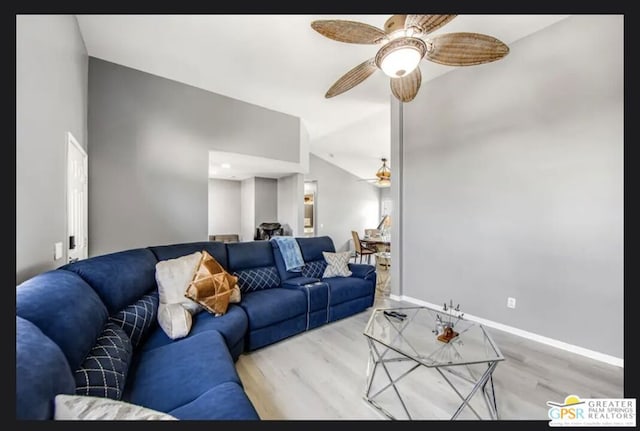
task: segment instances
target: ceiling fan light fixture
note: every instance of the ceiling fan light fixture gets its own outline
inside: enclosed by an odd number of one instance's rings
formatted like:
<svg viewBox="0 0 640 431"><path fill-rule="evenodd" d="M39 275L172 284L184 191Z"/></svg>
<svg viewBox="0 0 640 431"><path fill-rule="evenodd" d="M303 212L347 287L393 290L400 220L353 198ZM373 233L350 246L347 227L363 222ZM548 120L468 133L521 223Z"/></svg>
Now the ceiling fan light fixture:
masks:
<svg viewBox="0 0 640 431"><path fill-rule="evenodd" d="M409 37L406 37L393 40L381 48L378 52L375 59L376 65L388 76L392 78L397 78L402 77L412 72L417 67L424 56L427 50L425 42L421 39Z"/></svg>
<svg viewBox="0 0 640 431"><path fill-rule="evenodd" d="M376 177L378 178L378 182L380 185L380 182L385 181L390 181L391 176L391 172L389 168L386 163L387 159L385 158L380 159L383 163L376 173Z"/></svg>
<svg viewBox="0 0 640 431"><path fill-rule="evenodd" d="M380 179L375 183L380 187L388 187L392 184L391 183L390 179Z"/></svg>

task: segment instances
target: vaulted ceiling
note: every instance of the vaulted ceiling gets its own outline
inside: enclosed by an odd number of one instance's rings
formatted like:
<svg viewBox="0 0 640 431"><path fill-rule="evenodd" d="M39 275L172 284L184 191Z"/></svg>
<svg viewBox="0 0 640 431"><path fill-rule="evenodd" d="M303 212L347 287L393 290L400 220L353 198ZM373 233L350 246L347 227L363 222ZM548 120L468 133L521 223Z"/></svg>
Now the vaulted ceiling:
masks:
<svg viewBox="0 0 640 431"><path fill-rule="evenodd" d="M362 178L370 178L380 166L380 157L390 157L390 99L389 78L380 71L349 91L330 99L323 97L327 90L339 77L358 64L375 55L378 46L342 43L325 38L311 28L310 22L320 19L343 19L363 22L382 28L389 15L286 15L77 15L78 21L89 55L301 118L310 135L310 151ZM562 19L568 15L460 15L431 35L461 31L483 33L496 37L508 45ZM423 61L421 65L422 84L456 68Z"/></svg>

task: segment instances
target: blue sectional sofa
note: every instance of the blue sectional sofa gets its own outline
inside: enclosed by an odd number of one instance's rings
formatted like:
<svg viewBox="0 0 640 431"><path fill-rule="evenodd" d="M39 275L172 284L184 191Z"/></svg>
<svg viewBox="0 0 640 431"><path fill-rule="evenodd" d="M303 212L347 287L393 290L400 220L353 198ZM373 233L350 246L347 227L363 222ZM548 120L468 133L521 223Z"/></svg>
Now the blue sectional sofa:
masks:
<svg viewBox="0 0 640 431"><path fill-rule="evenodd" d="M306 264L301 272L287 272L276 242L260 241L241 243L199 242L140 248L90 258L38 275L16 287L16 414L18 419L52 419L55 395L103 391L98 396L107 396L167 413L184 420L258 420L259 416L245 392L235 367L235 362L240 355L300 333L365 310L373 304L376 280L374 266L349 264L353 276L322 279L325 264L322 251L336 251L330 237L296 238ZM231 273L238 276L243 299L237 304L230 304L226 313L218 318L204 310L193 317L193 324L188 336L177 340L171 340L157 324L158 294L155 273L156 262L206 250ZM118 353L116 374L95 376L95 364L108 349ZM93 383L98 376L100 384L97 390Z"/></svg>

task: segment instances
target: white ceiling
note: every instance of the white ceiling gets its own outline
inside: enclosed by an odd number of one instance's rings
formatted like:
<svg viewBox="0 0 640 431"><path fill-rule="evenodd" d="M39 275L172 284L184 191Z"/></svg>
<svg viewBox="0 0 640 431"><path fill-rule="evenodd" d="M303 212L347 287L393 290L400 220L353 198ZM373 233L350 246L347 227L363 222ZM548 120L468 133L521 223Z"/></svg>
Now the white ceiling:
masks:
<svg viewBox="0 0 640 431"><path fill-rule="evenodd" d="M209 178L232 180L239 181L253 177L272 178L278 178L296 173L302 173L303 171L301 164L297 163L235 153L216 151L209 151Z"/></svg>
<svg viewBox="0 0 640 431"><path fill-rule="evenodd" d="M382 28L389 15L292 15L78 15L78 21L89 55L301 118L309 133L311 152L363 178L370 178L379 167L381 157L389 157L390 147L389 104L390 98L389 80L380 70L349 91L330 99L324 99L325 92L339 77L358 64L376 54L378 46L340 43L321 36L310 27L311 21L321 19L345 19L363 22ZM562 19L568 15L461 15L431 35L460 31L484 33L495 37L510 45L515 41ZM421 65L423 83L456 68L423 61Z"/></svg>

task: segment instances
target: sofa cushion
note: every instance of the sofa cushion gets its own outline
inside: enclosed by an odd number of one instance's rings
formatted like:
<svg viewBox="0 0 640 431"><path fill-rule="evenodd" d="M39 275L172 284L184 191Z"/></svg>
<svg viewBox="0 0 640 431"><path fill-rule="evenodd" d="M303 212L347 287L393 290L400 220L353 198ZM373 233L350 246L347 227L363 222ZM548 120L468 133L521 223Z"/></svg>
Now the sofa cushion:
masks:
<svg viewBox="0 0 640 431"><path fill-rule="evenodd" d="M151 251L146 249L135 249L98 256L68 264L60 268L77 273L83 279L93 288L106 306L110 314L114 314L137 300L142 296L156 287L155 271L156 257Z"/></svg>
<svg viewBox="0 0 640 431"><path fill-rule="evenodd" d="M159 301L158 291L154 290L141 298L137 301L111 316L108 320L121 327L129 337L133 348L136 349L148 334L153 326L155 326Z"/></svg>
<svg viewBox="0 0 640 431"><path fill-rule="evenodd" d="M332 239L328 236L322 236L320 237L312 237L304 238L306 237L296 238L300 247L305 262L324 260L322 253L323 251L330 252L336 252Z"/></svg>
<svg viewBox="0 0 640 431"><path fill-rule="evenodd" d="M302 270L302 277L316 278L318 279L322 278L324 271L327 266L327 262L323 259L324 260L318 260L306 262Z"/></svg>
<svg viewBox="0 0 640 431"><path fill-rule="evenodd" d="M247 269L234 272L233 275L238 276L238 285L242 293L245 293L274 288L280 286L280 278L276 268L272 266L271 267L267 267Z"/></svg>
<svg viewBox="0 0 640 431"><path fill-rule="evenodd" d="M291 287L298 286L302 286L315 283L315 282L319 282L321 280L319 278L297 277L296 278L292 278L288 279L282 283L282 286Z"/></svg>
<svg viewBox="0 0 640 431"><path fill-rule="evenodd" d="M278 322L262 328L252 328L247 335L245 342L245 351L253 351L262 347L273 344L291 336L301 333L305 331L309 322L308 315L305 313L283 321Z"/></svg>
<svg viewBox="0 0 640 431"><path fill-rule="evenodd" d="M254 241L250 242L230 243L226 244L227 248L227 254L229 266L228 268L231 273L246 269L266 267L274 267L275 263L272 245L269 241Z"/></svg>
<svg viewBox="0 0 640 431"><path fill-rule="evenodd" d="M156 246L147 247L153 252L159 262L160 261L176 258L197 252L207 251L212 256L224 267L228 267L227 253L225 244L220 242L206 241L201 242L195 242L170 245Z"/></svg>
<svg viewBox="0 0 640 431"><path fill-rule="evenodd" d="M57 344L65 355L71 369L76 369L92 347L103 328L108 318L107 310L98 296L89 285L77 275L71 272L60 270L54 270L35 276L16 287L16 314L28 320L34 324L48 337Z"/></svg>
<svg viewBox="0 0 640 431"><path fill-rule="evenodd" d="M209 390L190 402L168 412L179 419L198 420L258 420L260 419L254 407L241 386L233 382L225 382Z"/></svg>
<svg viewBox="0 0 640 431"><path fill-rule="evenodd" d="M16 374L15 378L16 390L16 419L21 420L30 420L51 419L53 415L53 400L56 394L73 394L75 390L75 384L73 375L66 358L60 348L35 325L31 322L16 315Z"/></svg>
<svg viewBox="0 0 640 431"><path fill-rule="evenodd" d="M261 290L245 294L240 305L245 311L248 317L249 326L250 330L265 327L278 322L303 314L307 313L307 302L306 295L303 291L298 289L278 288Z"/></svg>
<svg viewBox="0 0 640 431"><path fill-rule="evenodd" d="M193 316L193 321L189 337L204 331L212 330L216 330L220 332L224 338L227 346L230 349L243 339L248 327L248 319L243 309L238 305L230 304L226 312L223 316L215 317L211 314L206 312L202 312ZM159 328L152 332L145 343L141 347L142 350L148 350L170 343L172 340L166 335L162 329Z"/></svg>
<svg viewBox="0 0 640 431"><path fill-rule="evenodd" d="M143 350L134 356L134 362L129 370L129 377L125 386L125 393L123 400L152 409L167 412L194 400L212 388L223 382L241 383L222 335L216 331L204 331L153 349Z"/></svg>
<svg viewBox="0 0 640 431"><path fill-rule="evenodd" d="M328 278L321 280L329 285L329 301L330 305L334 305L357 298L364 297L370 295L374 292L374 286L370 281L354 277L337 277L333 278Z"/></svg>
<svg viewBox="0 0 640 431"><path fill-rule="evenodd" d="M95 344L81 365L74 373L76 384L76 394L80 395L106 397L117 400L121 399L129 366L131 362L133 348L129 337L124 330L112 322L108 322L102 332L98 337Z"/></svg>

